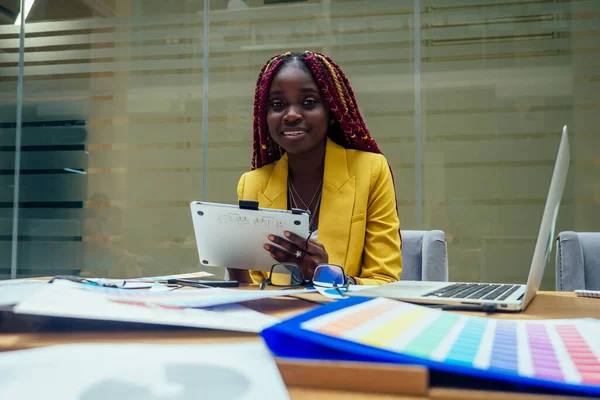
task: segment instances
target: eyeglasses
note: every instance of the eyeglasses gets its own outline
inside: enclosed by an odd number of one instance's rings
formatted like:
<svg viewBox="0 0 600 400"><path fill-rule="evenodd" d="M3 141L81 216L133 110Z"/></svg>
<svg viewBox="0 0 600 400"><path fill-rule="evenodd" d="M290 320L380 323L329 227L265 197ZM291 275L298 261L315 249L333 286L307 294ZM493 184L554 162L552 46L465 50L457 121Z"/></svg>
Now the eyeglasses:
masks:
<svg viewBox="0 0 600 400"><path fill-rule="evenodd" d="M320 264L316 267L310 280L305 279L299 266L293 263L277 263L272 266L268 278L261 282L260 286L260 290L264 290L268 284L269 285L280 287L290 287L307 286L312 285L316 287L329 288L333 288L342 296L347 292L350 284L350 279L341 266L333 264Z"/></svg>

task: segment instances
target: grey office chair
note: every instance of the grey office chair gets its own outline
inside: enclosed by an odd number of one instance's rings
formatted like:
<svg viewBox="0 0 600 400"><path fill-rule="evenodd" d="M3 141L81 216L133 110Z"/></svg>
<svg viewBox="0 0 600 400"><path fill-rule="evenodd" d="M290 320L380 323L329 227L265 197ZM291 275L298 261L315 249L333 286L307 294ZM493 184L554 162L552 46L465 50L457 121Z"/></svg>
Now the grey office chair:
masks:
<svg viewBox="0 0 600 400"><path fill-rule="evenodd" d="M402 240L402 250L403 268L400 280L436 281L440 281L444 282L448 281L448 265L447 248L445 232L438 230L423 231L409 230L401 230Z"/></svg>
<svg viewBox="0 0 600 400"><path fill-rule="evenodd" d="M556 240L556 291L572 291L577 289L600 290L600 232L581 232L566 231L560 232Z"/></svg>

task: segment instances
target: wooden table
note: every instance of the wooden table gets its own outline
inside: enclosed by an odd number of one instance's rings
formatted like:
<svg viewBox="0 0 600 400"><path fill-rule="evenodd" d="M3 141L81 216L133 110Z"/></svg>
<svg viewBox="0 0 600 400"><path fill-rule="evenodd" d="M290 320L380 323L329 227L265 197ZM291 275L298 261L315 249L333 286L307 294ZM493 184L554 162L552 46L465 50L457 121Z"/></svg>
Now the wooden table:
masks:
<svg viewBox="0 0 600 400"><path fill-rule="evenodd" d="M427 389L428 375L426 369L416 366L409 367L373 365L360 363L317 363L306 362L290 363L285 360L277 360L284 379L293 399L317 398L328 399L454 399L466 400L471 398L500 399L522 398L527 399L549 399L555 396L543 396L473 391L439 388ZM192 344L249 342L261 340L257 334L197 329L124 331L53 332L24 330L0 334L0 351L7 351L59 344L78 343L133 343ZM589 317L600 318L600 300L577 297L571 292L539 292L524 313L499 313L487 314L470 312L471 315L485 315L489 317L505 319L549 319ZM246 302L245 305L257 311L283 318L292 316L316 307L323 297L314 293L290 298L268 299ZM407 390L414 395L400 396L392 394ZM328 377L321 382L315 381L315 375ZM315 368L322 368L319 374L314 374ZM414 386L407 389L406 381Z"/></svg>

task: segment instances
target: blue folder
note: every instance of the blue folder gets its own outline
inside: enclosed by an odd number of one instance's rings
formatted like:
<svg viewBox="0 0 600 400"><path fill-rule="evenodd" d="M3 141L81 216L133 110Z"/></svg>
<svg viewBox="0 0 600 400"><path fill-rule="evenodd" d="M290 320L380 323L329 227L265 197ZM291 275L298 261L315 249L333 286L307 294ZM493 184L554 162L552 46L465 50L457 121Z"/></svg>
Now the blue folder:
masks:
<svg viewBox="0 0 600 400"><path fill-rule="evenodd" d="M326 304L263 330L261 335L267 345L276 357L302 359L353 361L422 365L430 369L430 386L458 387L488 390L500 390L538 393L572 395L596 397L600 395L600 386L569 383L519 375L513 372L481 369L450 360L441 362L383 349L303 329L300 324L315 318L341 309L373 300L373 298L353 297L336 302Z"/></svg>

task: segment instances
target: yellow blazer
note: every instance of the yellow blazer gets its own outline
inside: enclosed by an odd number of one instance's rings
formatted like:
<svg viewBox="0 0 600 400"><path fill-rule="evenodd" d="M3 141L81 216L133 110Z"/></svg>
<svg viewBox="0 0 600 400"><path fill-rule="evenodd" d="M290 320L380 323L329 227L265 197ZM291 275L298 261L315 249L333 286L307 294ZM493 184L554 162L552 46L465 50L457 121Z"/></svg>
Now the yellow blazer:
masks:
<svg viewBox="0 0 600 400"><path fill-rule="evenodd" d="M399 219L396 211L395 194L392 178L386 159L383 155L362 151L345 149L327 138L321 205L319 216L317 241L323 244L329 256L330 263L342 266L347 274L356 278L362 285L377 285L399 280L402 269L399 228ZM286 153L280 160L243 174L238 183L238 199L258 201L261 208L287 209L288 158ZM269 274L251 270L251 277L256 283L261 281Z"/></svg>

